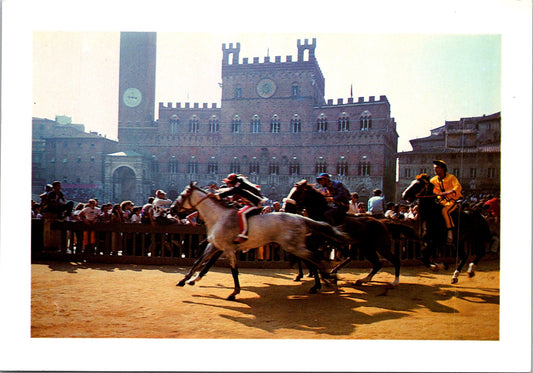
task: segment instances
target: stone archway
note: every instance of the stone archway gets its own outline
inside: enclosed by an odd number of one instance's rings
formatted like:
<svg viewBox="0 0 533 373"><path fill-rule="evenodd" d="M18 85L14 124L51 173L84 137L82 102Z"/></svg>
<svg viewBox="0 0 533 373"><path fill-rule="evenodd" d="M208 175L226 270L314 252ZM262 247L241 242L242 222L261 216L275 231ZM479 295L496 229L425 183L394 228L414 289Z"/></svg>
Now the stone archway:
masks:
<svg viewBox="0 0 533 373"><path fill-rule="evenodd" d="M136 195L136 176L134 171L130 167L122 166L114 170L112 177L112 199L117 203L127 200L135 201Z"/></svg>

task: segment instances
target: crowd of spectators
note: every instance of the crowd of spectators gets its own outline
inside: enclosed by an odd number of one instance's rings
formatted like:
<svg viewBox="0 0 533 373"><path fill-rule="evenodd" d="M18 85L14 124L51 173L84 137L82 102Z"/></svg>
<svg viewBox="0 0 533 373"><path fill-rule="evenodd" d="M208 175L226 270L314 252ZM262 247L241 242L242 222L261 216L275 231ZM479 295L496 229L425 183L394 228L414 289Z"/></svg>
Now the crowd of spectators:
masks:
<svg viewBox="0 0 533 373"><path fill-rule="evenodd" d="M194 225L203 224L198 212L186 215L172 212L170 208L172 200L166 198L166 193L162 190L157 190L154 196L149 197L144 205L137 205L133 202L128 200L120 203L108 203L100 204L97 198L89 198L86 203L79 203L74 207L72 201L67 201L61 189L61 183L56 181L51 184L46 185L44 193L40 195L40 202L32 201L31 216L35 219L49 218L67 221L78 221L89 225L96 223L123 223L161 225L179 224L184 225ZM367 203L361 202L357 193L352 193L347 214L354 215L369 215L379 218L387 218L415 225L419 218L417 204L410 204L390 202L386 203L380 190L375 190ZM480 212L488 221L492 232L499 236L500 205L500 199L492 195L485 194L483 195L467 195L462 202L463 208L471 208ZM262 209L262 214L273 212L283 211L281 203L277 201L270 201ZM83 244L90 244L96 242L95 232L84 231ZM273 248L264 247L258 250L258 257L268 259ZM209 185L208 190L214 187Z"/></svg>

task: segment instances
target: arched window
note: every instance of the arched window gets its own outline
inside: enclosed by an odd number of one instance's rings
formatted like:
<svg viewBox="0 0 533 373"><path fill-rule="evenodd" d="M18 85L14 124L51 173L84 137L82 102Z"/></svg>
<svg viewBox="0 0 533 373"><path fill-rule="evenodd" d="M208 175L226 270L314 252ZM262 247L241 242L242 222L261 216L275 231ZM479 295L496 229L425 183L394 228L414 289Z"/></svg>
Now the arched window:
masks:
<svg viewBox="0 0 533 373"><path fill-rule="evenodd" d="M342 112L338 119L338 131L345 132L345 131L349 131L349 118L346 112Z"/></svg>
<svg viewBox="0 0 533 373"><path fill-rule="evenodd" d="M271 120L271 133L279 133L280 131L280 123L279 116L276 114L274 114Z"/></svg>
<svg viewBox="0 0 533 373"><path fill-rule="evenodd" d="M327 164L324 158L322 156L317 159L316 164L315 170L316 174L324 173L327 172Z"/></svg>
<svg viewBox="0 0 533 373"><path fill-rule="evenodd" d="M361 114L360 119L360 130L370 130L372 127L372 117L369 111L365 111Z"/></svg>
<svg viewBox="0 0 533 373"><path fill-rule="evenodd" d="M291 120L291 131L294 133L300 133L301 131L301 120L298 114L294 114L293 118Z"/></svg>
<svg viewBox="0 0 533 373"><path fill-rule="evenodd" d="M209 120L209 132L212 133L216 133L220 131L219 120L216 115L212 115L210 119Z"/></svg>
<svg viewBox="0 0 533 373"><path fill-rule="evenodd" d="M257 114L253 116L251 122L251 132L254 133L260 133L261 131L261 125L259 116Z"/></svg>
<svg viewBox="0 0 533 373"><path fill-rule="evenodd" d="M179 128L179 117L178 119L177 115L172 115L170 119L169 118L170 129L170 133L177 133Z"/></svg>
<svg viewBox="0 0 533 373"><path fill-rule="evenodd" d="M230 163L230 173L237 173L237 174L241 172L240 169L240 163L238 158L234 156Z"/></svg>
<svg viewBox="0 0 533 373"><path fill-rule="evenodd" d="M159 162L156 156L154 155L152 155L151 158L151 169L152 173L157 174L159 171Z"/></svg>
<svg viewBox="0 0 533 373"><path fill-rule="evenodd" d="M279 175L279 170L280 166L279 165L279 161L275 158L277 157L272 157L272 158L269 165L269 174L272 175Z"/></svg>
<svg viewBox="0 0 533 373"><path fill-rule="evenodd" d="M253 157L250 163L249 172L251 174L259 174L260 170L259 165L259 163L256 157Z"/></svg>
<svg viewBox="0 0 533 373"><path fill-rule="evenodd" d="M345 156L341 156L338 161L337 164L337 174L340 176L347 176L348 174L348 164L346 160Z"/></svg>
<svg viewBox="0 0 533 373"><path fill-rule="evenodd" d="M327 118L324 113L321 113L317 119L317 132L323 132L327 131L328 127L328 123Z"/></svg>
<svg viewBox="0 0 533 373"><path fill-rule="evenodd" d="M189 132L192 133L197 133L199 130L199 117L198 119L197 115L194 115L190 118L189 123Z"/></svg>
<svg viewBox="0 0 533 373"><path fill-rule="evenodd" d="M295 175L299 175L300 173L300 164L297 157L293 157L290 162L289 165L289 174L294 176Z"/></svg>
<svg viewBox="0 0 533 373"><path fill-rule="evenodd" d="M241 120L239 116L237 115L235 115L232 120L232 132L235 133L240 133L241 131Z"/></svg>
<svg viewBox="0 0 533 373"><path fill-rule="evenodd" d="M198 172L198 161L195 156L191 156L191 157L188 163L188 173L191 174L197 174Z"/></svg>
<svg viewBox="0 0 533 373"><path fill-rule="evenodd" d="M371 174L370 163L366 155L365 155L361 157L358 167L358 170L359 176L370 176Z"/></svg>
<svg viewBox="0 0 533 373"><path fill-rule="evenodd" d="M169 173L174 174L178 173L178 162L175 156L173 156L169 159L168 168Z"/></svg>
<svg viewBox="0 0 533 373"><path fill-rule="evenodd" d="M215 158L216 157L211 157L208 163L208 167L207 172L209 174L217 174L218 172L218 163Z"/></svg>
<svg viewBox="0 0 533 373"><path fill-rule="evenodd" d="M299 87L297 82L293 82L295 83L292 83L292 96L294 97L298 97L300 93L299 91Z"/></svg>

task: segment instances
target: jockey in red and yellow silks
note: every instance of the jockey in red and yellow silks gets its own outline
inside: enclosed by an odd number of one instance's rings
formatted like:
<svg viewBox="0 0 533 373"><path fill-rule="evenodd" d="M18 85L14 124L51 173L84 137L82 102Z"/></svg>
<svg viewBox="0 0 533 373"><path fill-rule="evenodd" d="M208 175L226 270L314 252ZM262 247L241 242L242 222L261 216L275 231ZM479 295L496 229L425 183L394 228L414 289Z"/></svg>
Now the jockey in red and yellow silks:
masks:
<svg viewBox="0 0 533 373"><path fill-rule="evenodd" d="M447 167L444 161L438 160L433 162L434 166L435 176L429 180L434 186L434 191L440 203L443 207L442 212L448 233L447 234L447 239L448 243L451 243L453 238L452 233L452 229L454 226L453 219L451 218L451 214L457 207L456 201L462 197L462 187L458 180L454 175L447 173Z"/></svg>

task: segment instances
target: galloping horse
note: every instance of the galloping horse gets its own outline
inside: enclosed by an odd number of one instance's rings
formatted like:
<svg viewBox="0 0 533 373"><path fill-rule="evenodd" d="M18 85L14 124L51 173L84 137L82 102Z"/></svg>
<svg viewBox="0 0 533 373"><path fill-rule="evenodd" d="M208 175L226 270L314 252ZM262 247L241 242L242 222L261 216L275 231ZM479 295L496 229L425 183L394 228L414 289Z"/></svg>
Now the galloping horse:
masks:
<svg viewBox="0 0 533 373"><path fill-rule="evenodd" d="M351 243L351 249L347 258L341 263L331 270L334 273L347 264L356 256L355 248L360 248L362 255L372 263L373 267L370 273L364 278L358 280L355 284L362 284L370 281L373 277L382 267L378 253L391 262L395 268L395 278L392 285L396 287L399 283L400 267L400 259L391 252L392 237L390 232L386 225L381 221L370 216L355 216L347 215L343 223L337 227L349 236L349 240L345 243ZM305 180L302 180L295 184L288 195L284 200L285 204L285 210L295 212L299 210L305 209L310 218L321 221L325 221L324 212L329 209L328 203L324 195L321 193ZM409 227L405 227L406 231L413 231Z"/></svg>
<svg viewBox="0 0 533 373"><path fill-rule="evenodd" d="M326 271L326 263L315 253L307 249L306 242L307 236L316 235L324 237L335 242L344 242L347 238L344 233L326 223L316 221L299 215L286 213L273 213L251 216L248 222L249 230L248 234L249 238L245 242L238 244L233 243L233 239L239 232L236 210L210 197L209 193L197 187L195 183L191 182L178 197L171 208L175 211L188 210L198 210L206 224L208 245L193 267L203 268L204 274L218 257L223 253L230 263L235 285L234 291L228 296L227 300L234 300L236 295L240 292L236 262L236 252L249 250L273 242L278 243L282 249L315 265L325 281L336 280L334 276ZM192 269L177 285L182 287L193 273Z"/></svg>
<svg viewBox="0 0 533 373"><path fill-rule="evenodd" d="M424 250L422 259L425 265L431 268L435 267L430 263L430 258L435 256L437 248L445 246L446 229L441 211L441 207L436 200L436 196L433 191L434 186L430 181L430 177L426 174L422 174L417 176L405 190L402 194L402 198L409 202L419 199L419 212L420 220L425 224L426 232L422 238L427 245L426 250ZM456 211L451 214L455 224L453 232L454 236L454 240L457 244L457 252L460 259L451 281L453 285L458 282L458 276L469 258L464 247L465 242L468 241L472 243L475 257L469 265L467 272L470 278L476 274L473 269L479 262L485 253L485 249L490 240L490 231L488 223L479 212L468 209L469 210Z"/></svg>

